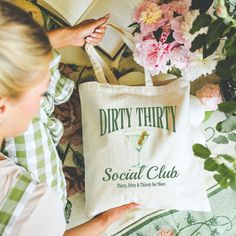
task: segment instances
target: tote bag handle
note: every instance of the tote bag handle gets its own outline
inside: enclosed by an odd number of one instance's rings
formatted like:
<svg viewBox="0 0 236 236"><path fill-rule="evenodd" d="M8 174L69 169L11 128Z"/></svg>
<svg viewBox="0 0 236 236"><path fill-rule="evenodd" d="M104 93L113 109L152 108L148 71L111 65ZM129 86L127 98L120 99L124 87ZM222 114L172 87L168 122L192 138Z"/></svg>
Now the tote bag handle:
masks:
<svg viewBox="0 0 236 236"><path fill-rule="evenodd" d="M107 83L109 82L111 84L118 85L119 83L117 79L109 67L92 45L86 44L85 49L90 59L92 65L98 82L103 83ZM118 25L113 23L106 24L111 27L119 33L121 37L125 44L129 47L132 52L134 51L135 44L134 37L130 32ZM145 86L153 86L153 84L151 76L149 71L145 69Z"/></svg>

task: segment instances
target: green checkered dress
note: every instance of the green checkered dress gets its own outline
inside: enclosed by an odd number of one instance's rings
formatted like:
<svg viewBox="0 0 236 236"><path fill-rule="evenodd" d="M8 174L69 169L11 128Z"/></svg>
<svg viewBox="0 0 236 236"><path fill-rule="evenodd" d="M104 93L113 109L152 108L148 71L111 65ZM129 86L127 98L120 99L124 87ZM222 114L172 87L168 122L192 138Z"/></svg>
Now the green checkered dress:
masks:
<svg viewBox="0 0 236 236"><path fill-rule="evenodd" d="M8 191L3 201L1 202L0 207L0 235L4 236L6 235L10 235L13 228L17 220L21 215L27 203L37 186L37 182L31 178L29 174L25 171L22 168L22 170L18 172L21 172L16 179L14 186Z"/></svg>
<svg viewBox="0 0 236 236"><path fill-rule="evenodd" d="M60 60L60 56L54 51L54 58L50 65L51 73L51 80L47 94L42 100L39 115L35 118L34 118L27 130L24 134L15 138L9 138L4 141L6 141L3 153L13 159L14 162L22 166L32 174L37 181L47 183L59 196L63 201L65 205L66 201L66 183L62 168L62 164L57 152L56 147L63 133L63 126L61 122L55 118L51 116L54 109L54 106L68 101L74 87L74 82L61 75L60 74L58 68Z"/></svg>

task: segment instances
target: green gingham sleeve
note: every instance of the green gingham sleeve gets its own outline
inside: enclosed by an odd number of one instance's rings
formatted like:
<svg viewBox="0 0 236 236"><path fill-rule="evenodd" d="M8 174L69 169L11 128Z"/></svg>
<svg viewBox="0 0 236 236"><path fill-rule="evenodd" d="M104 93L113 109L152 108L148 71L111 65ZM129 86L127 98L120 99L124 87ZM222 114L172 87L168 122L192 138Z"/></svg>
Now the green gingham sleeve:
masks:
<svg viewBox="0 0 236 236"><path fill-rule="evenodd" d="M47 126L53 140L56 145L57 145L63 133L63 126L61 122L57 119L51 116L51 115L54 110L54 106L57 105L64 103L68 101L73 91L74 87L74 82L71 80L60 74L59 69L59 64L61 57L55 50L54 53L54 58L50 65L51 77L51 79L47 93L47 95L42 99L41 103L40 114L40 118L45 125L46 126Z"/></svg>
<svg viewBox="0 0 236 236"><path fill-rule="evenodd" d="M17 220L21 215L24 208L26 204L33 192L37 185L36 181L32 180L26 172L25 173L21 173L17 178L15 182L15 184L7 194L3 202L1 202L0 207L0 235L10 235L11 232Z"/></svg>
<svg viewBox="0 0 236 236"><path fill-rule="evenodd" d="M1 160L0 161L0 176L1 180L0 185L1 192L0 197L0 236L9 236L18 235L31 236L37 227L44 227L38 232L34 233L34 235L62 235L65 229L65 221L63 215L63 209L61 203L52 191L46 184L41 184L34 180L25 169L17 165L11 160L4 156L0 153ZM49 206L51 211L46 213L48 214L42 218L42 213L47 211ZM52 228L56 230L51 231Z"/></svg>
<svg viewBox="0 0 236 236"><path fill-rule="evenodd" d="M61 58L61 57L55 50L53 53L53 59L50 65L51 79L47 93L47 96L44 97L41 104L41 109L43 109L50 116L54 109L54 105L58 105L64 103L68 101L73 91L74 87L74 82L71 80L60 74L59 69L59 65Z"/></svg>

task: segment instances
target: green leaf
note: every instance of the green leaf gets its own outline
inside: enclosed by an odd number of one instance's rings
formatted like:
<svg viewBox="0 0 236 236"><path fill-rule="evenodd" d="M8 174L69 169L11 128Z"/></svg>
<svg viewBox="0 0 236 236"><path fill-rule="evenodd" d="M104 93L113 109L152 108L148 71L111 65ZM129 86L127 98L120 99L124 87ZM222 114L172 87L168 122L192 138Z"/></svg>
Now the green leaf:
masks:
<svg viewBox="0 0 236 236"><path fill-rule="evenodd" d="M236 37L235 33L236 33L235 31L233 31L229 33L226 37L224 48L227 52L227 56L233 48L234 49L235 49L234 44L235 46Z"/></svg>
<svg viewBox="0 0 236 236"><path fill-rule="evenodd" d="M161 35L163 31L162 28L159 28L154 32L153 33L157 41L159 42Z"/></svg>
<svg viewBox="0 0 236 236"><path fill-rule="evenodd" d="M127 27L133 27L134 26L138 27L140 25L136 22L135 22L131 24Z"/></svg>
<svg viewBox="0 0 236 236"><path fill-rule="evenodd" d="M214 176L213 176L215 180L219 183L220 183L220 181L225 177L219 174L214 174Z"/></svg>
<svg viewBox="0 0 236 236"><path fill-rule="evenodd" d="M170 74L177 75L175 76L179 78L180 76L181 78L181 73L180 69L179 69L175 67L171 67L173 68L169 69L167 73Z"/></svg>
<svg viewBox="0 0 236 236"><path fill-rule="evenodd" d="M209 218L209 222L211 225L215 225L219 224L219 221L215 215L214 218L213 216L210 220ZM219 233L218 236L220 236ZM211 236L213 236L212 234ZM217 236L216 234L215 236Z"/></svg>
<svg viewBox="0 0 236 236"><path fill-rule="evenodd" d="M236 112L236 101L227 101L229 102L225 102L218 105L218 109L223 112L226 113L232 114Z"/></svg>
<svg viewBox="0 0 236 236"><path fill-rule="evenodd" d="M180 14L175 11L174 12L174 18L178 16L181 16L181 14Z"/></svg>
<svg viewBox="0 0 236 236"><path fill-rule="evenodd" d="M202 14L198 15L198 16L193 23L193 25L191 29L190 28L190 33L193 34L198 31L203 27L204 27L208 26L211 22L212 21L212 17L210 15L203 13L205 14Z"/></svg>
<svg viewBox="0 0 236 236"><path fill-rule="evenodd" d="M232 141L236 142L236 133L231 133L228 135L228 139L231 141Z"/></svg>
<svg viewBox="0 0 236 236"><path fill-rule="evenodd" d="M217 19L211 23L208 29L206 41L209 48L216 40L217 40L222 37L224 31L226 27L226 26L223 21L223 20L219 18Z"/></svg>
<svg viewBox="0 0 236 236"><path fill-rule="evenodd" d="M57 148L57 152L59 156L59 157L64 165L65 158L66 160L66 155L60 145L57 145L56 150Z"/></svg>
<svg viewBox="0 0 236 236"><path fill-rule="evenodd" d="M216 130L219 132L221 132L222 128L222 122L218 122L216 126Z"/></svg>
<svg viewBox="0 0 236 236"><path fill-rule="evenodd" d="M204 166L205 170L212 171L216 171L217 170L219 165L217 163L214 159L210 158L206 159L206 160L204 164Z"/></svg>
<svg viewBox="0 0 236 236"><path fill-rule="evenodd" d="M223 175L229 177L233 177L235 175L234 171L227 166L223 163L224 164L219 165L217 169L217 173L218 172Z"/></svg>
<svg viewBox="0 0 236 236"><path fill-rule="evenodd" d="M232 56L236 56L236 47L235 46L233 47L234 46L230 47L227 49L227 56L234 57ZM234 45L236 45L236 39L234 42Z"/></svg>
<svg viewBox="0 0 236 236"><path fill-rule="evenodd" d="M236 174L235 176L231 178L230 183L229 183L231 188L236 191Z"/></svg>
<svg viewBox="0 0 236 236"><path fill-rule="evenodd" d="M220 77L220 78L224 78L227 79L231 78L231 71L228 69L231 67L232 63L231 59L228 57L226 57L226 58L218 63L216 67L216 75Z"/></svg>
<svg viewBox="0 0 236 236"><path fill-rule="evenodd" d="M188 224L190 225L196 222L197 221L189 212L187 215L187 219L186 219Z"/></svg>
<svg viewBox="0 0 236 236"><path fill-rule="evenodd" d="M226 144L230 142L228 140L225 136L221 135L213 139L213 143L214 142L218 144Z"/></svg>
<svg viewBox="0 0 236 236"><path fill-rule="evenodd" d="M197 156L205 159L209 157L211 154L210 150L204 146L200 144L194 144L192 147L194 154L195 155Z"/></svg>
<svg viewBox="0 0 236 236"><path fill-rule="evenodd" d="M203 46L206 42L206 34L202 34L198 35L192 42L192 44L190 50L192 52L193 52L202 47L203 47Z"/></svg>
<svg viewBox="0 0 236 236"><path fill-rule="evenodd" d="M84 164L84 158L82 154L80 152L76 151L74 152L73 153L73 161L76 167L79 167L80 170L84 170L85 169Z"/></svg>
<svg viewBox="0 0 236 236"><path fill-rule="evenodd" d="M226 132L230 132L234 130L236 130L236 116L232 116L228 118L222 122L221 127L221 132L225 133Z"/></svg>
<svg viewBox="0 0 236 236"><path fill-rule="evenodd" d="M69 220L71 215L72 209L71 211L72 207L72 203L67 199L67 202L65 208L64 215L66 219L66 222L69 223Z"/></svg>
<svg viewBox="0 0 236 236"><path fill-rule="evenodd" d="M226 50L228 56L232 56L235 55L235 50L236 36L236 32L233 32L233 35L229 35L227 36L225 41L224 50Z"/></svg>
<svg viewBox="0 0 236 236"><path fill-rule="evenodd" d="M229 186L228 179L227 177L224 177L219 183L222 188L227 188Z"/></svg>
<svg viewBox="0 0 236 236"><path fill-rule="evenodd" d="M171 43L175 41L174 37L173 36L173 32L175 31L171 31L171 32L168 36L167 40L164 42L168 44L169 43Z"/></svg>
<svg viewBox="0 0 236 236"><path fill-rule="evenodd" d="M235 158L227 154L219 154L221 155L217 155L232 163L236 160Z"/></svg>
<svg viewBox="0 0 236 236"><path fill-rule="evenodd" d="M236 73L236 63L235 65L236 61L236 58L231 58L231 59L233 63L230 68L230 69L231 76L229 77L234 77Z"/></svg>
<svg viewBox="0 0 236 236"><path fill-rule="evenodd" d="M204 121L203 122L207 121L213 113L213 111L206 111L205 114Z"/></svg>
<svg viewBox="0 0 236 236"><path fill-rule="evenodd" d="M218 47L220 42L219 38L217 41L213 42L209 48L207 48L207 45L204 45L203 48L203 56L204 60L206 58L215 52L215 51Z"/></svg>
<svg viewBox="0 0 236 236"><path fill-rule="evenodd" d="M231 26L227 26L224 30L222 36L223 37L227 36L225 37L229 38L228 35L230 35L232 28ZM230 36L230 38L231 38L231 37Z"/></svg>

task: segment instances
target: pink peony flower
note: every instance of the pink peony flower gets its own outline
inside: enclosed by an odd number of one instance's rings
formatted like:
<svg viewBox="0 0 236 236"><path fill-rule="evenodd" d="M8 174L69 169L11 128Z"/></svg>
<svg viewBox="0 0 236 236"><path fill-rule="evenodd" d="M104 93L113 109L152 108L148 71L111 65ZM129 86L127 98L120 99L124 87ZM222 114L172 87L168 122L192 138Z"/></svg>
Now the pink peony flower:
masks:
<svg viewBox="0 0 236 236"><path fill-rule="evenodd" d="M165 30L163 31L168 31L170 30L172 21L176 18L175 17L174 13L178 13L180 15L184 15L188 12L189 6L185 3L181 1L174 1L172 2L167 4L163 4L161 5L161 9L163 13L163 17L165 24L165 26L161 27Z"/></svg>
<svg viewBox="0 0 236 236"><path fill-rule="evenodd" d="M191 53L186 47L182 46L178 46L173 49L170 56L170 60L172 65L173 66L181 70L187 67L185 66L188 65L190 62L191 57Z"/></svg>
<svg viewBox="0 0 236 236"><path fill-rule="evenodd" d="M181 1L174 1L172 2L167 4L163 4L161 5L161 9L163 13L164 17L170 21L174 18L174 12L175 12L180 15L184 15L188 12L189 6L187 6L187 4Z"/></svg>
<svg viewBox="0 0 236 236"><path fill-rule="evenodd" d="M184 69L183 67L182 74L185 78L190 80L192 81L198 78L202 75L206 75L204 76L211 74L216 67L218 57L216 53L214 53L206 58L203 58L203 54L201 50L197 50L194 52L190 52L189 50L189 65L188 63Z"/></svg>
<svg viewBox="0 0 236 236"><path fill-rule="evenodd" d="M217 62L217 52L203 59L203 54L201 50L196 50L195 52L191 52L190 50L192 42L197 35L200 34L206 33L207 27L202 28L194 34L189 33L194 21L199 14L199 10L194 10L190 11L189 9L191 5L191 0L177 0L171 1L167 4L163 4L157 0L146 0L136 9L135 18L136 22L140 24L141 30L141 34L136 37L136 46L134 56L135 61L142 66L150 71L153 76L160 73L167 73L170 68L177 67L181 72L182 76L191 81L196 79L200 76L210 74L215 69ZM162 35L158 42L156 40L154 36L154 31L161 27L162 31ZM173 33L174 42L166 43L166 39L170 33ZM180 16L176 16L177 13Z"/></svg>
<svg viewBox="0 0 236 236"><path fill-rule="evenodd" d="M222 96L221 98L220 88L218 84L213 84L207 83L209 84L205 84L201 89L197 90L196 95L196 96L200 101L203 105L206 111L213 111L217 109L218 108L218 104L222 102Z"/></svg>
<svg viewBox="0 0 236 236"><path fill-rule="evenodd" d="M186 40L183 33L181 28L181 24L184 19L184 17L183 16L179 16L177 17L176 17L172 20L171 25L171 29L174 30L173 35L174 39L179 43L181 44L185 44L186 42Z"/></svg>
<svg viewBox="0 0 236 236"><path fill-rule="evenodd" d="M155 31L162 25L165 23L161 21L163 20L160 18L162 17L162 13L161 9L157 4L155 1L146 1L148 0L145 1L139 5L135 11L134 17L134 21L135 21L140 24L141 28L141 32L145 33Z"/></svg>
<svg viewBox="0 0 236 236"><path fill-rule="evenodd" d="M185 15L189 10L190 5L191 7L191 3L190 1L176 0L178 1L174 1L169 4L170 6L170 10L179 14L180 15Z"/></svg>
<svg viewBox="0 0 236 236"><path fill-rule="evenodd" d="M191 45L191 44L194 39L198 34L202 34L207 32L207 28L202 28L197 32L195 34L191 34L190 31L190 30L192 27L194 21L197 17L199 15L199 11L197 10L187 12L184 16L179 16L174 18L171 22L171 29L174 30L173 36L175 40L181 44L182 44L186 45L184 46L190 49Z"/></svg>
<svg viewBox="0 0 236 236"><path fill-rule="evenodd" d="M191 81L195 80L196 79L202 75L206 75L211 74L214 69L215 69L217 62L217 56L215 53L211 55L206 58L203 58L203 55L201 51L197 50L195 52L191 52L185 45L183 46L175 47L172 51L170 57L171 65L181 70L181 73L183 77Z"/></svg>
<svg viewBox="0 0 236 236"><path fill-rule="evenodd" d="M152 75L159 74L160 72L165 73L170 69L169 61L170 59L170 53L172 49L176 46L175 42L167 44L165 42L169 34L163 33L162 34L159 42L154 38L153 34L149 33L150 34L144 35L140 34L136 36L136 45L134 53L134 58L136 62L145 68L149 70Z"/></svg>
<svg viewBox="0 0 236 236"><path fill-rule="evenodd" d="M174 231L173 230L169 230L165 228L161 229L159 232L158 230L157 236L174 236Z"/></svg>

